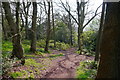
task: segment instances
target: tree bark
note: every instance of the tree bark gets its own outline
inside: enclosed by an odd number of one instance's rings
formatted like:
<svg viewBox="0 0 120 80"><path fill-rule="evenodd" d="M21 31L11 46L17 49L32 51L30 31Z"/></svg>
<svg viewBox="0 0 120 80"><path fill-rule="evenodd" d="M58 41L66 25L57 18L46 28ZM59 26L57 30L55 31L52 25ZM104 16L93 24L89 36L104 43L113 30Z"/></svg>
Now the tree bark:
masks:
<svg viewBox="0 0 120 80"><path fill-rule="evenodd" d="M99 66L97 74L96 80L101 79L110 78L108 79L116 80L120 80L120 48L119 50L120 46L120 14L119 16L120 10L120 3L118 2L107 2L106 5L107 3L106 13L104 27L103 31L102 40L100 47L100 54L101 54Z"/></svg>
<svg viewBox="0 0 120 80"><path fill-rule="evenodd" d="M50 2L48 0L48 24L47 31L46 40L45 51L49 52L48 51L48 49L50 37L51 30L50 17Z"/></svg>
<svg viewBox="0 0 120 80"><path fill-rule="evenodd" d="M55 34L55 30L54 19L53 6L53 2L51 2L52 10L52 20L53 32L54 44L54 49L56 47L56 43Z"/></svg>
<svg viewBox="0 0 120 80"><path fill-rule="evenodd" d="M72 28L71 21L71 17L70 13L68 14L70 15L69 16L68 27L70 31L70 44L72 47L73 43L73 39L72 41L73 38L72 33L73 35ZM69 5L69 13L70 12L70 8L69 4L68 7Z"/></svg>
<svg viewBox="0 0 120 80"><path fill-rule="evenodd" d="M29 34L28 28L29 30L28 25L28 20L29 8L31 3L27 2L27 5L25 7L25 2L23 2L23 4L25 15L25 39L30 39Z"/></svg>
<svg viewBox="0 0 120 80"><path fill-rule="evenodd" d="M37 3L35 2L33 2L33 11L32 22L31 35L31 43L30 52L31 50L34 54L36 50L36 25L37 13Z"/></svg>
<svg viewBox="0 0 120 80"><path fill-rule="evenodd" d="M15 24L14 19L11 12L10 8L10 4L7 2L3 2L3 7L5 11L5 15L11 30L13 36L12 39L13 47L12 54L11 58L16 57L19 59L23 59L24 58L23 55L23 49L21 43L21 36L19 32L19 12L18 14L19 8L19 2L17 3L16 12L16 22Z"/></svg>
<svg viewBox="0 0 120 80"><path fill-rule="evenodd" d="M8 38L5 25L4 24L4 19L5 19L3 14L3 10L1 8L2 14L2 28L4 36L4 40L9 40L6 38Z"/></svg>
<svg viewBox="0 0 120 80"><path fill-rule="evenodd" d="M102 42L100 42L102 35L101 37L102 33L103 25L105 14L104 16L105 12L105 3L103 3L101 16L100 27L98 33L96 45L96 52L94 61L99 61L100 51L100 43Z"/></svg>
<svg viewBox="0 0 120 80"><path fill-rule="evenodd" d="M81 40L82 37L81 36L83 31L82 26L83 28L84 16L84 5L82 1L79 5L79 2L77 2L77 6L78 18L78 24L79 22L78 27L78 50L81 52L79 54L83 53L82 52L82 38Z"/></svg>

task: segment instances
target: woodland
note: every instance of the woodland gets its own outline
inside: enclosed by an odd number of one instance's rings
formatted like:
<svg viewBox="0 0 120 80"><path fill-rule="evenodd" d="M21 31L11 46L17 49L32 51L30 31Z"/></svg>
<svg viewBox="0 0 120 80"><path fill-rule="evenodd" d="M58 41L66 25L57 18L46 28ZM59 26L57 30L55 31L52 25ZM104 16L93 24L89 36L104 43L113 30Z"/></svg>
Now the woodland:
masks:
<svg viewBox="0 0 120 80"><path fill-rule="evenodd" d="M92 5L90 4L91 0L75 0L73 5L70 1L72 0L49 0L21 1L9 0L5 2L3 1L0 2L0 13L1 17L0 21L1 25L0 44L0 50L3 52L0 54L1 58L1 62L0 78L4 80L5 79L25 79L29 80L44 79L52 79L56 80L61 79L66 80L108 80L120 80L120 2L103 2L96 7L92 11L91 7Z"/></svg>

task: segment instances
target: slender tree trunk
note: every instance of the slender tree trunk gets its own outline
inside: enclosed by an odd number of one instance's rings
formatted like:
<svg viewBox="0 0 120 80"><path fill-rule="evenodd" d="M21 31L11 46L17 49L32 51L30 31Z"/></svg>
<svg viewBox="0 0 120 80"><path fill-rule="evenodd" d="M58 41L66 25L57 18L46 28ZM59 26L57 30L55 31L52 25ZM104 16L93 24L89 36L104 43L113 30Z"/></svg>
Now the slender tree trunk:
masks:
<svg viewBox="0 0 120 80"><path fill-rule="evenodd" d="M105 3L103 3L102 10L101 18L99 31L98 32L97 40L96 45L97 43L96 48L96 52L94 61L99 61L100 51L100 44L101 42L100 41L102 36L100 35L102 35L102 31L104 19L105 9Z"/></svg>
<svg viewBox="0 0 120 80"><path fill-rule="evenodd" d="M21 31L22 31L24 26L24 22L23 17L21 12L20 16L22 21L21 28L20 32Z"/></svg>
<svg viewBox="0 0 120 80"><path fill-rule="evenodd" d="M53 6L53 2L51 2L52 10L52 19L53 31L54 43L54 49L56 47L56 43L55 34L55 30L54 19Z"/></svg>
<svg viewBox="0 0 120 80"><path fill-rule="evenodd" d="M97 74L96 80L102 79L106 79L108 78L112 80L120 80L120 3L118 2L107 2L109 3L105 3L107 4L106 13L104 27L103 31L102 40L100 47L100 54L101 54L99 66Z"/></svg>
<svg viewBox="0 0 120 80"><path fill-rule="evenodd" d="M3 10L1 8L2 14L2 28L4 35L4 40L9 40L7 39L8 35L7 37L6 27L4 25L4 19L5 19L3 14Z"/></svg>
<svg viewBox="0 0 120 80"><path fill-rule="evenodd" d="M29 30L28 25L28 19L29 9L30 3L28 1L26 6L25 7L25 2L23 2L23 4L25 15L25 39L30 39L29 35L29 31L28 28Z"/></svg>
<svg viewBox="0 0 120 80"><path fill-rule="evenodd" d="M73 40L72 35L72 28L71 21L71 17L70 13L69 14L69 18L68 27L70 31L70 44L72 47L73 43L72 38ZM70 5L69 7L69 12L70 12Z"/></svg>
<svg viewBox="0 0 120 80"><path fill-rule="evenodd" d="M34 54L36 50L36 25L37 13L37 3L35 2L33 2L33 11L32 22L31 35L31 43L30 52L31 50Z"/></svg>
<svg viewBox="0 0 120 80"><path fill-rule="evenodd" d="M82 53L81 42L81 37L82 31L81 33L82 29L82 26L80 18L81 16L80 15L81 11L80 13L81 8L81 4L80 6L79 2L77 2L77 6L78 18L78 50L80 51L79 55L80 54Z"/></svg>
<svg viewBox="0 0 120 80"><path fill-rule="evenodd" d="M3 7L5 11L5 15L11 30L13 36L12 39L13 47L12 54L11 58L16 57L19 59L23 59L24 59L23 55L23 49L21 43L21 36L19 32L19 12L18 14L19 8L19 2L15 3L17 4L16 7L17 5L16 10L16 22L15 24L14 19L11 12L10 8L10 4L7 2L3 2ZM23 60L22 62L24 65L25 61Z"/></svg>
<svg viewBox="0 0 120 80"><path fill-rule="evenodd" d="M48 49L50 37L51 28L50 19L50 2L48 2L48 24L47 31L46 40L45 51L47 51L48 53Z"/></svg>

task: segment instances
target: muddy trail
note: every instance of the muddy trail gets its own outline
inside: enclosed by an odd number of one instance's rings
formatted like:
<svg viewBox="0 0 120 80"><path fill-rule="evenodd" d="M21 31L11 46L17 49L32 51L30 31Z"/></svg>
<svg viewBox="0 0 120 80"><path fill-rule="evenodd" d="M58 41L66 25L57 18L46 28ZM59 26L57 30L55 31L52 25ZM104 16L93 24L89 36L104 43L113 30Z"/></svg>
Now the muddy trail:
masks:
<svg viewBox="0 0 120 80"><path fill-rule="evenodd" d="M65 55L60 57L59 57L53 60L52 61L52 62L49 67L50 68L48 68L40 73L42 74L41 78L75 78L76 74L75 75L76 70L79 65L80 62L83 61L88 60L92 60L95 58L91 56L82 55L78 55L76 52L75 54L76 48L71 48L69 49L68 49L65 51L52 50L53 53L55 54L59 53L63 53Z"/></svg>
<svg viewBox="0 0 120 80"><path fill-rule="evenodd" d="M25 59L27 60L32 59L36 61L37 63L37 64L36 66L33 62L32 65L30 60L30 62L26 62L26 64L22 66L13 67L11 70L13 73L17 71L24 71L25 73L25 70L28 74L22 77L25 78L27 76L31 75L29 74L34 74L35 78L75 78L76 76L76 70L79 65L81 64L78 64L82 61L88 60L92 60L95 58L92 56L80 55L76 53L75 53L77 49L75 48L70 48L64 51L62 49L61 51L57 50L50 50L51 53L49 54L45 54L44 56L36 55L33 54L31 55L35 57L29 57ZM60 56L50 58L52 57L49 56L54 55L59 55L60 53L64 55ZM27 65L28 64L30 65ZM38 65L39 64L41 65Z"/></svg>

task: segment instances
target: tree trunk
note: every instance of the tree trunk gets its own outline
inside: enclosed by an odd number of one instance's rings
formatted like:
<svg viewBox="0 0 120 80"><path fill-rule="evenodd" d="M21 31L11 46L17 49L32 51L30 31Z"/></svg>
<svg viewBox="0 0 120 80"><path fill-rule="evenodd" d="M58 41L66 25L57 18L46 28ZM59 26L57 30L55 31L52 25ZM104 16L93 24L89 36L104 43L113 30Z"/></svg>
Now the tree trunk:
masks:
<svg viewBox="0 0 120 80"><path fill-rule="evenodd" d="M56 43L55 34L55 30L54 19L53 6L53 2L51 2L52 10L52 22L53 28L53 32L54 44L54 49L56 47Z"/></svg>
<svg viewBox="0 0 120 80"><path fill-rule="evenodd" d="M3 2L3 7L5 11L5 15L11 30L13 37L12 35L12 39L13 47L12 54L11 58L16 57L19 59L23 59L24 58L23 55L23 49L21 43L21 37L19 31L19 12L18 14L19 8L19 2L17 3L16 12L16 22L15 24L14 19L11 12L10 8L10 4L7 2Z"/></svg>
<svg viewBox="0 0 120 80"><path fill-rule="evenodd" d="M104 27L103 31L102 40L100 47L100 54L101 54L99 66L97 74L96 80L104 78L109 78L113 80L120 80L120 48L119 50L120 46L120 14L119 16L120 10L120 3L118 2L108 2L110 3L105 3L107 4L106 13Z"/></svg>
<svg viewBox="0 0 120 80"><path fill-rule="evenodd" d="M100 27L98 33L96 45L96 52L94 61L99 61L100 51L100 43L102 42L100 42L102 35L101 37L102 34L102 32L104 19L105 14L104 16L105 12L105 3L103 3L102 10L101 19L100 23Z"/></svg>
<svg viewBox="0 0 120 80"><path fill-rule="evenodd" d="M31 45L30 52L31 50L34 54L36 50L36 25L37 13L37 3L35 2L33 2L33 11L32 22L31 35Z"/></svg>
<svg viewBox="0 0 120 80"><path fill-rule="evenodd" d="M78 1L77 3L77 10L78 14L77 12L78 16L78 50L80 50L80 55L81 53L81 49L80 36L80 26L81 28L80 23L80 11L79 10L80 6Z"/></svg>
<svg viewBox="0 0 120 80"><path fill-rule="evenodd" d="M3 14L3 10L1 8L2 14L2 28L4 36L4 40L9 40L7 38L8 36L7 35L6 28L4 24L4 19L5 19Z"/></svg>
<svg viewBox="0 0 120 80"><path fill-rule="evenodd" d="M82 35L81 37L83 30L82 26L83 28L84 19L84 2L81 2L80 5L78 1L77 3L77 7L78 15L78 50L81 52L79 54L83 53L82 52Z"/></svg>
<svg viewBox="0 0 120 80"><path fill-rule="evenodd" d="M29 9L30 3L28 1L26 6L25 7L25 2L23 2L23 4L25 15L25 39L30 39L29 35L29 31L28 28L29 30L28 25L28 19Z"/></svg>
<svg viewBox="0 0 120 80"><path fill-rule="evenodd" d="M72 30L71 20L71 16L70 13L69 14L69 18L68 27L70 31L70 44L72 47L73 43L72 38L73 40L72 36L73 38L72 33L73 33ZM70 5L69 7L69 12L70 12Z"/></svg>
<svg viewBox="0 0 120 80"><path fill-rule="evenodd" d="M50 37L51 28L50 19L50 2L48 2L48 24L47 31L46 40L45 51L47 51L48 53L48 49Z"/></svg>

